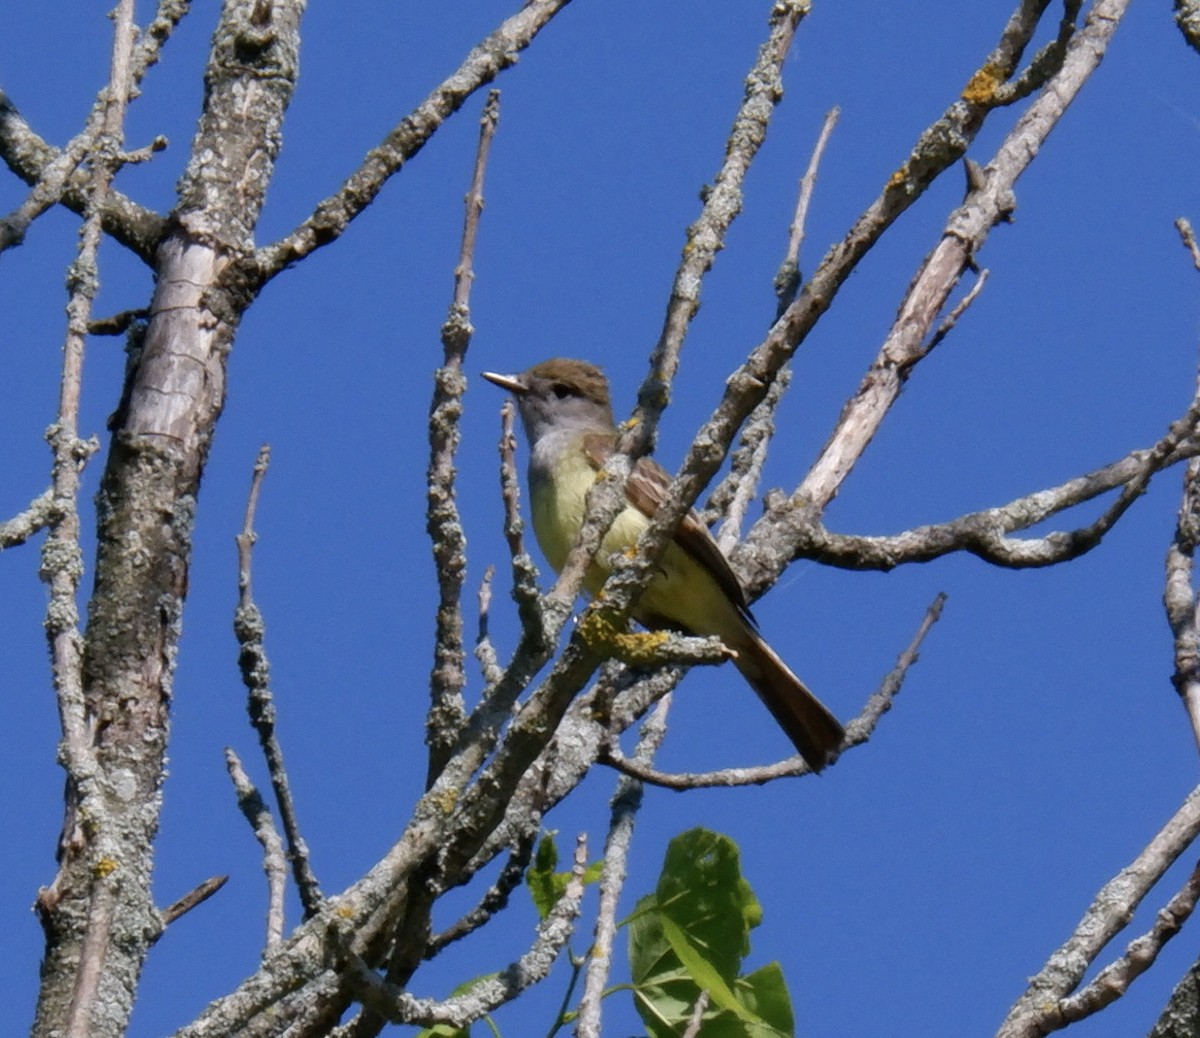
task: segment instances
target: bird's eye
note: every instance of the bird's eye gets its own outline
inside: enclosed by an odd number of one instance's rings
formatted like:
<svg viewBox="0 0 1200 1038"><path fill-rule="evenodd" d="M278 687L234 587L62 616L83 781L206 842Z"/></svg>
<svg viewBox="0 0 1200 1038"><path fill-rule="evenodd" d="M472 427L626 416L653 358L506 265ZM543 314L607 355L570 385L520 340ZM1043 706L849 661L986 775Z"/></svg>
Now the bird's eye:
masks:
<svg viewBox="0 0 1200 1038"><path fill-rule="evenodd" d="M556 397L561 400L574 395L574 388L569 384L561 382L557 382L551 387L552 391Z"/></svg>

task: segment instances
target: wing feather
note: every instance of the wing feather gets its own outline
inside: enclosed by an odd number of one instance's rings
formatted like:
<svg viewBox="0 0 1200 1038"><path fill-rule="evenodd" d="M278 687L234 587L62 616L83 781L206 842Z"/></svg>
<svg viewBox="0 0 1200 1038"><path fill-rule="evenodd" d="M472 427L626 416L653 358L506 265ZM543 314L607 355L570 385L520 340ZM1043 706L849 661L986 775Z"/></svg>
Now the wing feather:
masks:
<svg viewBox="0 0 1200 1038"><path fill-rule="evenodd" d="M753 623L744 589L719 546L697 513L691 509L682 519L675 537L676 543L709 572L721 589L746 619ZM653 458L641 457L635 464L626 485L628 501L648 517L654 517L670 483L670 475ZM584 449L592 466L598 471L615 450L615 434L596 432L584 437Z"/></svg>

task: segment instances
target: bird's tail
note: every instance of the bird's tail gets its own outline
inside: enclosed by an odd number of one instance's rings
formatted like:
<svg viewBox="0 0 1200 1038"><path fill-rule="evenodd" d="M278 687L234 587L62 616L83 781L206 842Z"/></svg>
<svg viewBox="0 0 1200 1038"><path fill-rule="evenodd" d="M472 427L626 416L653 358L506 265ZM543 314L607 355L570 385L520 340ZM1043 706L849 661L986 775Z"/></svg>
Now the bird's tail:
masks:
<svg viewBox="0 0 1200 1038"><path fill-rule="evenodd" d="M736 666L763 701L802 757L814 771L820 771L841 747L845 733L841 724L758 634L747 626L742 637L730 646L737 651Z"/></svg>

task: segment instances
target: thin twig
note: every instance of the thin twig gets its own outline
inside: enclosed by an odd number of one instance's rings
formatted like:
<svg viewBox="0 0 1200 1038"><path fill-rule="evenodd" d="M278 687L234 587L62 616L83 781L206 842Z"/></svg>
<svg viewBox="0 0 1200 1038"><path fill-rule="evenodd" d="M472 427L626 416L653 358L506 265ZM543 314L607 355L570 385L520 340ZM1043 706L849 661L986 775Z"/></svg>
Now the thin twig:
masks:
<svg viewBox="0 0 1200 1038"><path fill-rule="evenodd" d="M390 177L420 150L442 123L462 106L471 95L517 61L520 52L529 46L544 26L567 5L570 0L531 0L470 51L463 63L373 149L337 192L321 201L310 216L286 237L257 251L258 277L265 281L341 235L349 224L368 207Z"/></svg>
<svg viewBox="0 0 1200 1038"><path fill-rule="evenodd" d="M456 454L461 439L460 422L466 385L463 366L473 332L470 317L470 292L474 277L474 252L484 200L483 189L487 160L499 117L499 91L492 90L484 107L471 185L465 200L466 209L459 257L454 274L454 294L441 333L444 360L434 377L434 390L429 419L430 459L427 474L427 521L439 591L433 661L430 683L431 702L426 717L426 742L429 749L428 783L441 771L465 724L466 712L463 695L466 679L461 597L467 566L465 533L456 498Z"/></svg>
<svg viewBox="0 0 1200 1038"><path fill-rule="evenodd" d="M366 1007L388 1020L428 1027L443 1024L461 1028L517 997L522 992L545 977L572 933L584 891L584 873L586 865L586 840L581 836L577 840L571 876L563 895L539 926L534 944L520 959L501 970L478 981L465 992L442 1001L419 998L388 983L355 956L347 956L356 983L357 995Z"/></svg>
<svg viewBox="0 0 1200 1038"><path fill-rule="evenodd" d="M225 750L228 773L235 788L238 804L263 849L263 868L267 877L268 889L267 927L264 950L264 956L281 941L284 927L284 897L288 870L283 842L274 824L270 811L259 792L249 778L238 756L230 747Z"/></svg>
<svg viewBox="0 0 1200 1038"><path fill-rule="evenodd" d="M19 513L11 519L0 522L0 551L20 545L53 522L56 514L55 497L53 489L48 489L32 501L28 508Z"/></svg>
<svg viewBox="0 0 1200 1038"><path fill-rule="evenodd" d="M611 745L598 758L624 775L645 783L676 791L716 787L725 788L765 784L778 779L796 777L810 773L811 769L800 757L792 757L770 765L716 770L702 773L668 773L659 771L639 761L622 757ZM894 668L886 675L878 689L870 696L857 716L846 725L846 738L834 761L843 753L868 741L900 691L909 669L917 662L921 645L934 624L939 620L946 600L945 593L939 593L928 608L910 643L900 655Z"/></svg>
<svg viewBox="0 0 1200 1038"><path fill-rule="evenodd" d="M229 875L219 875L207 879L163 910L161 914L164 928L212 897L227 883Z"/></svg>
<svg viewBox="0 0 1200 1038"><path fill-rule="evenodd" d="M93 319L87 327L90 335L121 335L126 333L135 321L143 320L149 317L150 312L148 308L128 309L104 318Z"/></svg>
<svg viewBox="0 0 1200 1038"><path fill-rule="evenodd" d="M730 454L730 472L713 492L706 508L706 515L724 515L717 544L728 554L740 539L742 527L751 501L755 498L775 428L774 416L791 382L791 370L784 366L771 383L765 396L749 415L741 432L738 448ZM786 253L773 281L778 301L776 320L781 317L794 300L801 281L799 254L803 240L808 212L820 162L841 111L836 106L827 112L807 168L800 181L797 204L790 230Z"/></svg>
<svg viewBox="0 0 1200 1038"><path fill-rule="evenodd" d="M1001 506L963 515L945 523L915 527L899 534L884 536L860 536L831 533L807 511L794 508L790 502L768 501L768 521L792 548L793 556L857 570L890 570L901 564L929 561L953 552L966 551L996 565L1013 568L1042 567L1073 559L1093 549L1146 489L1154 475L1200 453L1197 425L1200 420L1200 393L1188 409L1152 447L1134 451L1122 459L1056 486L1037 491ZM1093 522L1083 528L1051 532L1037 538L1018 538L1010 535L1031 527L1060 512L1119 487L1121 492ZM747 582L752 588L770 580L770 571L759 570ZM763 562L750 551L746 557Z"/></svg>
<svg viewBox="0 0 1200 1038"><path fill-rule="evenodd" d="M51 589L46 625L63 726L65 757L70 774L73 763L83 771L91 768L82 686L82 637L79 631L76 598L83 572L78 503L81 464L98 448L80 439L78 426L85 344L93 301L99 289L97 257L102 234L100 212L120 162L120 150L130 86L130 59L135 33L132 0L122 0L114 12L114 34L109 83L96 110L96 127L88 142L93 155L90 168L89 201L77 256L68 274L69 298L57 421L46 433L54 454L52 481L56 512L43 552L42 574Z"/></svg>
<svg viewBox="0 0 1200 1038"><path fill-rule="evenodd" d="M505 908L512 892L523 880L536 844L538 829L537 825L532 825L524 832L510 853L496 880L483 895L477 905L448 928L430 939L426 954L426 958L432 958L448 945L474 932L484 925L497 913Z"/></svg>
<svg viewBox="0 0 1200 1038"><path fill-rule="evenodd" d="M478 630L474 653L481 668L484 685L484 696L499 682L503 675L503 668L500 663L495 647L490 638L490 609L495 566L489 565L485 570L478 594Z"/></svg>
<svg viewBox="0 0 1200 1038"><path fill-rule="evenodd" d="M485 202L483 190L488 159L492 142L498 126L500 111L500 91L492 88L489 92L480 120L480 132L471 186L466 199L466 215L460 253L460 262L455 271L454 308L469 311L469 297L474 278L474 255L479 225Z"/></svg>
<svg viewBox="0 0 1200 1038"><path fill-rule="evenodd" d="M766 38L746 79L745 94L728 135L723 162L706 194L701 213L688 229L682 258L676 272L663 328L649 363L651 369L638 394L638 406L621 445L626 452L642 453L652 445L659 418L667 405L670 383L676 371L687 330L700 305L700 287L723 245L728 229L741 211L743 182L765 138L769 122L783 94L782 71L798 25L809 12L808 0L781 0L772 6Z"/></svg>
<svg viewBox="0 0 1200 1038"><path fill-rule="evenodd" d="M709 1002L709 997L707 991L701 991L696 1000L686 1028L680 1038L698 1038L700 1031Z"/></svg>
<svg viewBox="0 0 1200 1038"><path fill-rule="evenodd" d="M799 256L804 237L808 212L816 182L818 169L829 140L840 116L840 107L834 106L826 114L806 170L800 180L796 210L789 231L789 238L785 257L775 277L775 288L778 301L777 319L784 313L794 300L802 279L799 263Z"/></svg>
<svg viewBox="0 0 1200 1038"><path fill-rule="evenodd" d="M976 279L966 294L951 310L939 325L931 338L925 350L930 351L940 344L954 328L958 321L975 300L981 292L989 275L989 271L981 268Z"/></svg>
<svg viewBox="0 0 1200 1038"><path fill-rule="evenodd" d="M254 527L259 497L270 459L270 447L264 443L257 456L241 532L237 535L239 603L234 616L234 630L239 643L239 666L247 693L247 707L250 721L257 733L267 766L285 834L294 879L306 917L311 917L320 909L323 899L319 883L312 868L308 847L302 835L281 746L275 729L276 715L270 683L270 664L265 647L265 621L253 597L252 584L253 547L258 539Z"/></svg>
<svg viewBox="0 0 1200 1038"><path fill-rule="evenodd" d="M624 774L619 780L614 794L599 883L600 899L575 1033L578 1038L601 1038L601 1004L611 969L613 949L618 924L617 912L627 873L628 857L635 821L643 799L643 783ZM633 760L648 767L666 734L666 720L670 705L670 696L661 700L643 725Z"/></svg>
<svg viewBox="0 0 1200 1038"><path fill-rule="evenodd" d="M524 524L520 509L520 483L516 461L515 410L512 399L506 399L501 408L501 432L499 443L501 495L504 507L504 532L510 553L513 585L512 594L516 603L524 637L533 645L549 642L541 606L537 567L526 548L524 536Z"/></svg>
<svg viewBox="0 0 1200 1038"><path fill-rule="evenodd" d="M772 383L766 395L751 413L742 429L738 447L730 454L730 473L714 492L707 510L725 516L716 539L723 552L730 553L739 541L750 505L757 498L762 474L775 430L775 415L791 382L791 368L783 368Z"/></svg>

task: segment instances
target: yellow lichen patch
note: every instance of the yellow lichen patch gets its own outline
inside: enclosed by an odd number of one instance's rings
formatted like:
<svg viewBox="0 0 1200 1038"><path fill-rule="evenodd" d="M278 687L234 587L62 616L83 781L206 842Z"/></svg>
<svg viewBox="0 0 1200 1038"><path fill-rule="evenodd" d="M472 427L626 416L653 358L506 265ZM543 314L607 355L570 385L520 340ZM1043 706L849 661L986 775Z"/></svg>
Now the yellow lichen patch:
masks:
<svg viewBox="0 0 1200 1038"><path fill-rule="evenodd" d="M892 173L885 188L889 190L901 187L906 183L907 177L907 167L903 166Z"/></svg>
<svg viewBox="0 0 1200 1038"><path fill-rule="evenodd" d="M448 816L453 810L457 801L457 794L455 790L447 789L438 794L437 793L434 801L439 809Z"/></svg>
<svg viewBox="0 0 1200 1038"><path fill-rule="evenodd" d="M582 619L579 626L580 633L590 648L608 656L612 656L632 665L651 665L662 662L659 653L662 646L671 636L668 631L640 632L631 632L612 623L593 611L588 611Z"/></svg>
<svg viewBox="0 0 1200 1038"><path fill-rule="evenodd" d="M1000 70L991 65L983 65L971 78L962 93L962 99L970 103L987 104L993 99L996 90L1003 80Z"/></svg>
<svg viewBox="0 0 1200 1038"><path fill-rule="evenodd" d="M646 666L661 662L660 650L671 635L666 631L656 631L652 632L626 632L614 635L615 654L625 662L637 666Z"/></svg>
<svg viewBox="0 0 1200 1038"><path fill-rule="evenodd" d="M115 859L104 857L99 860L94 867L94 873L97 878L104 878L110 875L118 869L119 865Z"/></svg>
<svg viewBox="0 0 1200 1038"><path fill-rule="evenodd" d="M594 608L585 612L579 622L579 633L589 647L596 649L605 650L610 648L614 639L621 631L614 625L602 617ZM605 597L602 593L597 596L598 601Z"/></svg>

